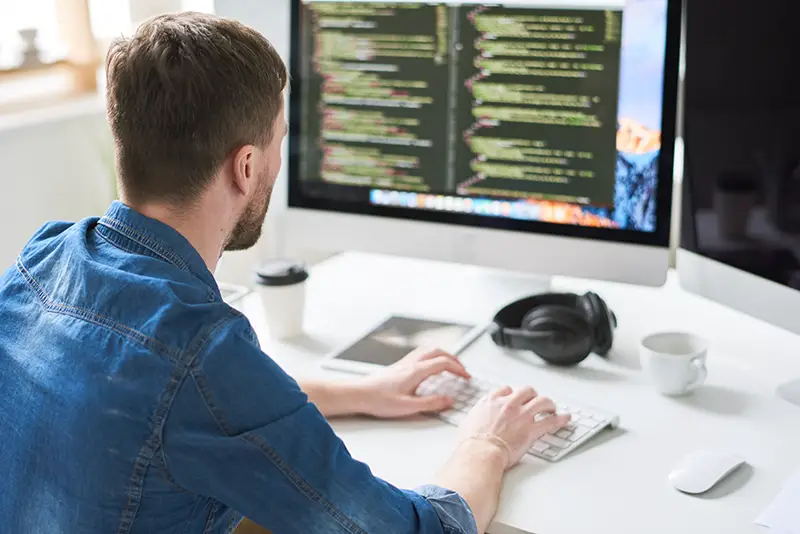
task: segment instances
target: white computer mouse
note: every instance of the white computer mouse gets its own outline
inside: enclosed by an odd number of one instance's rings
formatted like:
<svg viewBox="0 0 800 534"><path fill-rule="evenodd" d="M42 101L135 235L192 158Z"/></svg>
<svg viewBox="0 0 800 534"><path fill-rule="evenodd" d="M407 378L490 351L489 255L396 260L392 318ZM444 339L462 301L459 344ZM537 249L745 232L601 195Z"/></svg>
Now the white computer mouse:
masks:
<svg viewBox="0 0 800 534"><path fill-rule="evenodd" d="M704 450L691 453L680 460L669 474L669 480L677 490L691 494L700 494L709 490L745 463L743 459L728 452L712 450Z"/></svg>

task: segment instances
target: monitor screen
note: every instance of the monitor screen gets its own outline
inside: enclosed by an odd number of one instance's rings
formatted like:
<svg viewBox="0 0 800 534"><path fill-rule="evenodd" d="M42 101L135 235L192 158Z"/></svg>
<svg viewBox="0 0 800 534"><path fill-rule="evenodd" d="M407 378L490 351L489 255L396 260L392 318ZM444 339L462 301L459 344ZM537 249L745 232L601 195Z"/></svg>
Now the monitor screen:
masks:
<svg viewBox="0 0 800 534"><path fill-rule="evenodd" d="M795 0L770 0L768 9L755 0L688 0L687 5L685 96L685 170L681 245L692 252L789 287L800 289L800 84L796 70L800 60L796 22L800 19L800 4Z"/></svg>
<svg viewBox="0 0 800 534"><path fill-rule="evenodd" d="M665 246L668 240L680 16L678 3L665 0L518 0L492 4L472 2L295 0L293 16L289 206L296 207L605 239Z"/></svg>

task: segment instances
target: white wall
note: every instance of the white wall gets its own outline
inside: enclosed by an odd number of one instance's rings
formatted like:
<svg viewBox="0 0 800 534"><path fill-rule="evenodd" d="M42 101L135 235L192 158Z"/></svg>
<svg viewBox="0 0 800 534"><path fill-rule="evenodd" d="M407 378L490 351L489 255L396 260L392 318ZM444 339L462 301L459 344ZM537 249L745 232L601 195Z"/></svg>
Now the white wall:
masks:
<svg viewBox="0 0 800 534"><path fill-rule="evenodd" d="M102 109L95 101L66 110L62 109L59 117L49 113L20 120L15 117L0 119L0 238L0 269L4 269L12 263L33 232L49 220L75 220L94 214L102 214L113 195L114 190L107 157L112 149L110 134Z"/></svg>

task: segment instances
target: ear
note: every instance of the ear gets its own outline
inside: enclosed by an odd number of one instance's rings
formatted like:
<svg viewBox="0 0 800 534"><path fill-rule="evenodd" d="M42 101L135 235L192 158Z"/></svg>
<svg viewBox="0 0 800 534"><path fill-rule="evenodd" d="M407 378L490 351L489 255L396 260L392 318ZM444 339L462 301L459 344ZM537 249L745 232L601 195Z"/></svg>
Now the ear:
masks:
<svg viewBox="0 0 800 534"><path fill-rule="evenodd" d="M233 154L233 186L239 190L245 196L249 195L251 189L255 183L253 179L255 175L255 154L253 145L245 145L237 149Z"/></svg>

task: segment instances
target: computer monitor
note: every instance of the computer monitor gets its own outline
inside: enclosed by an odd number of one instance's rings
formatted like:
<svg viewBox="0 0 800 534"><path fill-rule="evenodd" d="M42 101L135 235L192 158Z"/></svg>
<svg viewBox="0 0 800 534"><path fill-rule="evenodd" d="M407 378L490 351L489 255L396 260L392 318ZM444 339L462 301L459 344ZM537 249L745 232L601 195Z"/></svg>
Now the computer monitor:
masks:
<svg viewBox="0 0 800 534"><path fill-rule="evenodd" d="M284 238L289 247L358 250L422 257L538 273L582 276L650 285L662 284L667 273L680 32L680 4L671 0L508 0L499 4L474 2L293 0L292 15L288 210Z"/></svg>
<svg viewBox="0 0 800 534"><path fill-rule="evenodd" d="M770 0L768 7L755 0L688 1L686 8L685 84L683 89L685 158L681 243L677 264L681 283L690 290L800 334L800 92L795 67L800 64L800 49L795 21L800 20L800 4L795 0ZM781 388L784 395L800 404L800 381Z"/></svg>

